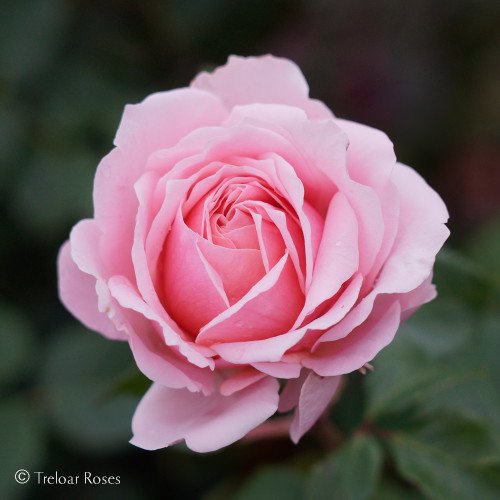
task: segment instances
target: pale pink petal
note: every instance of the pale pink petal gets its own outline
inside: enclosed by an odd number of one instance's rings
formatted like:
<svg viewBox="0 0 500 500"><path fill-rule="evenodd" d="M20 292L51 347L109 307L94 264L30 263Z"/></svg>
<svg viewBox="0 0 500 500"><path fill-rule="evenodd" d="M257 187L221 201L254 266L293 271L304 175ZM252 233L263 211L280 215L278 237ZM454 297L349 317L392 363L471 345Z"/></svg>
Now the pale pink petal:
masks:
<svg viewBox="0 0 500 500"><path fill-rule="evenodd" d="M105 312L101 312L98 308L98 296L96 290L96 277L81 271L77 266L71 256L71 245L69 241L66 241L59 251L58 260L58 278L59 296L61 301L70 312L88 328L96 331L111 339L127 340L127 336L125 332L117 330L113 323Z"/></svg>
<svg viewBox="0 0 500 500"><path fill-rule="evenodd" d="M126 106L115 139L116 148L101 161L96 172L93 195L96 221L104 234L101 243L101 254L110 275L121 274L133 279L133 271L129 252L123 252L124 248L132 248L134 228L138 202L133 186L145 170L148 157L156 150L174 146L180 138L192 131L202 127L219 124L225 117L226 111L219 100L211 94L193 89L180 89L173 91L153 94L139 104Z"/></svg>
<svg viewBox="0 0 500 500"><path fill-rule="evenodd" d="M303 370L299 377L288 380L280 394L280 399L278 407L278 411L282 413L288 412L295 408L298 405L301 391L303 385L305 380L309 376L310 372L309 370Z"/></svg>
<svg viewBox="0 0 500 500"><path fill-rule="evenodd" d="M391 175L396 163L396 158L393 145L385 133L377 129L358 123L342 119L336 119L336 122L347 135L349 139L349 146L347 150L347 166L350 178L359 183L374 187L378 192L378 187L384 186L390 179Z"/></svg>
<svg viewBox="0 0 500 500"><path fill-rule="evenodd" d="M366 363L371 361L380 350L391 342L400 324L401 307L398 301L389 296L380 296L376 302L370 315L367 320L344 337L334 341L320 343L310 356L303 359L302 363L305 367L310 368L320 376L334 376L349 373L360 368Z"/></svg>
<svg viewBox="0 0 500 500"><path fill-rule="evenodd" d="M247 126L251 124L283 136L296 148L299 154L292 155L282 148L272 150L293 166L305 189L305 200L321 215L326 216L330 200L337 189L343 192L355 212L358 224L359 257L360 261L359 269L364 275L369 272L382 245L384 232L384 222L380 200L373 188L354 181L349 178L346 163L346 151L348 147L348 138L334 120L327 120L316 122L310 122L296 109L285 106L257 104L242 106L234 109L226 122L231 124L239 121ZM267 117L267 121L262 122L263 116Z"/></svg>
<svg viewBox="0 0 500 500"><path fill-rule="evenodd" d="M123 327L126 322L121 311L119 306L110 295L106 282L106 267L102 261L99 250L102 238L102 234L94 219L85 219L76 224L71 231L70 238L71 257L80 270L96 278L95 284L95 288L98 310L109 317L117 331L122 331ZM106 329L112 338L124 339L125 335L113 331L112 329Z"/></svg>
<svg viewBox="0 0 500 500"><path fill-rule="evenodd" d="M308 98L309 89L306 81L301 71L297 65L289 60L266 55L259 57L248 57L230 56L226 65L218 68L212 73L202 72L191 83L192 87L209 91L218 96L228 108L241 104L245 104L257 102L268 103L280 103L300 107L306 111L311 118L316 119L332 118L333 114L323 103Z"/></svg>
<svg viewBox="0 0 500 500"><path fill-rule="evenodd" d="M393 144L385 134L379 130L351 121L337 119L337 122L349 138L349 145L346 159L349 175L354 181L372 187L378 196L381 204L384 223L383 240L380 249L366 278L364 286L365 292L369 289L386 259L393 245L398 230L399 208L399 196L395 187L391 181L391 176L396 166L396 157L394 151Z"/></svg>
<svg viewBox="0 0 500 500"><path fill-rule="evenodd" d="M131 443L144 449L151 450L162 448L183 440L190 449L199 452L207 452L216 450L235 442L274 414L278 405L278 381L269 376L229 396L223 396L217 391L206 397L202 393L185 390L173 390L154 383L139 404L132 421L133 436Z"/></svg>
<svg viewBox="0 0 500 500"><path fill-rule="evenodd" d="M344 325L344 319L350 312L358 300L361 287L363 283L363 275L357 274L338 297L333 300L333 305L322 314L316 312L312 314L312 321L308 322L307 317L304 322L304 326L300 330L305 329L306 331L301 340L296 343L291 350L293 352L298 352L305 348L309 349L314 348L317 343L339 339L338 328ZM349 330L342 329L343 336L347 335Z"/></svg>
<svg viewBox="0 0 500 500"><path fill-rule="evenodd" d="M214 389L215 380L214 373L208 368L202 369L184 360L174 352L172 348L164 344L158 333L144 317L141 329L138 334L134 332L130 337L129 342L135 361L140 371L150 379L172 389L179 389L186 388L190 391L202 391L206 394L210 394ZM136 323L141 322L138 317Z"/></svg>
<svg viewBox="0 0 500 500"><path fill-rule="evenodd" d="M210 347L227 361L236 364L247 364L261 362L277 362L281 360L285 352L299 342L306 332L306 328L294 330L262 340L244 341L215 344Z"/></svg>
<svg viewBox="0 0 500 500"><path fill-rule="evenodd" d="M215 245L202 238L198 237L197 244L204 257L220 278L230 305L236 304L243 297L249 292L251 288L265 276L265 272L260 251L256 249L231 249Z"/></svg>
<svg viewBox="0 0 500 500"><path fill-rule="evenodd" d="M162 334L165 345L178 348L179 352L191 363L202 368L209 366L213 369L213 360L210 359L211 352L210 350L194 344L185 333L173 330L171 326L165 321L164 316L156 313L144 300L130 282L125 277L115 276L109 280L108 286L113 296L119 303L124 308L132 310L136 312L141 316L157 324Z"/></svg>
<svg viewBox="0 0 500 500"><path fill-rule="evenodd" d="M421 284L430 274L438 251L450 233L444 224L448 219L448 213L442 200L433 189L429 187L419 174L412 169L401 164L397 164L392 176L392 180L399 190L401 200L398 232L394 245L377 281L376 288L379 293L396 293L409 292Z"/></svg>
<svg viewBox="0 0 500 500"><path fill-rule="evenodd" d="M164 278L162 295L162 301L170 317L187 332L197 334L200 328L227 308L226 304L217 289L217 283L213 282L198 252L198 241L200 237L187 228L178 215L166 240L164 252Z"/></svg>
<svg viewBox="0 0 500 500"><path fill-rule="evenodd" d="M348 138L333 120L326 120L318 123L309 121L302 110L288 106L258 103L234 108L224 124L232 129L246 128L259 130L260 134L269 133L269 138L279 136L289 144L284 148L281 141L275 140L275 145L261 150L262 158L280 158L293 167L289 167L301 181L306 199L321 215L325 215L330 199L335 192L338 181L348 178L345 161ZM243 149L239 152L235 150L233 155L242 156L251 156L244 151L249 147L242 145ZM294 194L295 188L289 192ZM287 179L282 177L282 182Z"/></svg>
<svg viewBox="0 0 500 500"><path fill-rule="evenodd" d="M287 251L294 266L301 290L305 292L305 282L304 278L305 270L304 245L303 234L296 222L289 217L283 210L277 209L266 203L256 202L252 204L252 209L256 211L268 221L273 223L278 230L285 245Z"/></svg>
<svg viewBox="0 0 500 500"><path fill-rule="evenodd" d="M339 385L341 378L340 376L328 377L321 377L310 371L301 388L299 400L290 429L290 435L293 442L297 443L304 434L313 426L324 411L332 399Z"/></svg>
<svg viewBox="0 0 500 500"><path fill-rule="evenodd" d="M156 173L148 172L136 183L135 187L139 203L132 252L137 283L140 290L150 303L155 303L159 308L157 293L159 286L159 281L162 277L158 275L159 261L164 248L164 244L179 209L180 204L192 184L189 179L183 180L174 179L163 182L162 178L160 182ZM159 208L152 206L156 194L164 200Z"/></svg>
<svg viewBox="0 0 500 500"><path fill-rule="evenodd" d="M251 365L258 370L263 372L276 378L287 379L299 377L302 367L299 363L277 362L273 363L267 362L256 362Z"/></svg>
<svg viewBox="0 0 500 500"><path fill-rule="evenodd" d="M265 373L260 372L255 369L251 367L246 367L236 373L227 379L222 382L220 388L220 393L224 396L229 396L235 392L242 390L256 382L267 376Z"/></svg>
<svg viewBox="0 0 500 500"><path fill-rule="evenodd" d="M401 322L403 322L421 306L426 303L434 299L437 295L436 287L432 283L433 274L431 273L427 279L418 287L410 292L402 294L398 294L398 299L401 304L402 313L401 316Z"/></svg>
<svg viewBox="0 0 500 500"><path fill-rule="evenodd" d="M358 246L358 227L355 215L351 207L342 193L336 193L330 205L325 222L323 234L315 262L312 282L307 294L304 309L304 316L312 311L322 303L336 294L342 285L346 281L357 271L359 263Z"/></svg>
<svg viewBox="0 0 500 500"><path fill-rule="evenodd" d="M303 304L303 296L299 288L295 272L286 253L281 260L258 282L251 289L242 299L215 318L201 329L196 342L202 345L212 346L213 344L251 340L265 339L288 330L293 323ZM287 307L283 308L285 302Z"/></svg>

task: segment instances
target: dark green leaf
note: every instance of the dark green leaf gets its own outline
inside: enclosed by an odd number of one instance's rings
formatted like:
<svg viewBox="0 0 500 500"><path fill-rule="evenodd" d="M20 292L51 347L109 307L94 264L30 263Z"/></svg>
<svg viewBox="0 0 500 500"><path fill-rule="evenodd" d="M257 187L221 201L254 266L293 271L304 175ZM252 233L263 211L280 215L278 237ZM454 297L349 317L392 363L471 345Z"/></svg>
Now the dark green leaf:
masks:
<svg viewBox="0 0 500 500"><path fill-rule="evenodd" d="M390 442L390 447L394 456L397 469L408 480L417 486L431 498L438 500L469 500L473 499L490 500L498 499L500 492L498 485L493 482L490 476L498 469L498 464L494 465L489 464L483 468L463 462L453 455L434 446L420 442L408 436L400 434L394 437Z"/></svg>
<svg viewBox="0 0 500 500"><path fill-rule="evenodd" d="M474 260L493 281L497 287L500 287L500 218L497 218L480 228L476 234L470 240L470 242L466 249L467 254Z"/></svg>
<svg viewBox="0 0 500 500"><path fill-rule="evenodd" d="M378 487L373 496L373 500L424 500L426 497L417 489L406 483L400 482L384 477L380 482Z"/></svg>
<svg viewBox="0 0 500 500"><path fill-rule="evenodd" d="M335 424L340 430L348 433L353 431L361 425L364 417L366 404L365 387L365 376L358 372L354 372L345 376L345 385L341 392L340 400L333 405L331 412L331 417Z"/></svg>
<svg viewBox="0 0 500 500"><path fill-rule="evenodd" d="M499 367L500 345L500 308L495 311L490 311L482 315L480 323L475 331L467 350L463 353L464 360L468 365L475 366L486 370L491 378L496 395L500 394L500 371Z"/></svg>
<svg viewBox="0 0 500 500"><path fill-rule="evenodd" d="M379 443L374 437L364 434L360 434L355 436L337 452L332 454L324 461L320 463L314 468L307 485L307 499L312 500L362 500L371 498L380 476L383 456Z"/></svg>
<svg viewBox="0 0 500 500"><path fill-rule="evenodd" d="M453 411L443 411L438 414L433 414L426 423L410 432L411 436L421 442L433 446L437 446L448 453L465 461L478 464L491 462L500 458L500 442L497 430L481 419Z"/></svg>
<svg viewBox="0 0 500 500"><path fill-rule="evenodd" d="M366 374L368 407L367 413L370 419L377 418L388 413L399 412L423 398L428 391L432 389L436 382L445 376L453 376L454 373L439 363L430 363L428 355L422 347L416 345L404 332L399 332L392 344L382 351L373 361L374 371Z"/></svg>
<svg viewBox="0 0 500 500"><path fill-rule="evenodd" d="M409 341L422 348L430 358L437 358L450 353L458 348L466 342L474 326L474 315L455 298L438 298L429 304L425 304L422 308L403 324L398 334L407 336Z"/></svg>
<svg viewBox="0 0 500 500"><path fill-rule="evenodd" d="M304 500L304 480L301 474L294 469L282 467L268 467L258 471L251 477L234 497L234 500Z"/></svg>
<svg viewBox="0 0 500 500"><path fill-rule="evenodd" d="M129 348L126 343L107 340L94 332L90 332L82 327L76 327L62 332L49 347L48 356L42 379L43 385L58 432L73 446L77 445L85 449L113 450L125 447L131 436L130 428L132 415L138 401L138 397L129 393L116 394L115 388L129 371L133 362Z"/></svg>
<svg viewBox="0 0 500 500"><path fill-rule="evenodd" d="M487 269L481 265L481 261L469 257L451 249L446 248L441 250L437 257L434 270L434 282L436 283L439 297L444 297L459 300L469 305L479 309L483 308L486 300L493 294L495 283Z"/></svg>

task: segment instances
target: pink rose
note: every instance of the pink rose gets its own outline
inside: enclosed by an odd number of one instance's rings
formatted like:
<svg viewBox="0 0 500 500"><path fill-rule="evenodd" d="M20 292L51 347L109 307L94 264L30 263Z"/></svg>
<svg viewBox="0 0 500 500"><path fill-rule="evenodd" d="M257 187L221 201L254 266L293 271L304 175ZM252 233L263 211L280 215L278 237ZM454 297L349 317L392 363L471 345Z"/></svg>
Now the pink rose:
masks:
<svg viewBox="0 0 500 500"><path fill-rule="evenodd" d="M203 72L186 88L153 94L139 104L126 106L111 152L99 163L94 184L95 218L78 222L59 254L59 283L61 300L81 322L109 338L128 341L139 369L154 382L139 404L133 420L133 444L146 449L163 448L184 439L191 449L202 452L214 450L236 441L277 412L295 410L289 434L295 443L315 422L334 395L341 375L360 369L391 341L402 320L436 295L431 280L434 257L449 234L444 224L449 216L441 199L413 169L396 162L392 144L383 132L335 117L323 103L309 98L307 83L297 66L289 60L266 56L246 58L234 57L211 74ZM278 380L287 381L281 393Z"/></svg>

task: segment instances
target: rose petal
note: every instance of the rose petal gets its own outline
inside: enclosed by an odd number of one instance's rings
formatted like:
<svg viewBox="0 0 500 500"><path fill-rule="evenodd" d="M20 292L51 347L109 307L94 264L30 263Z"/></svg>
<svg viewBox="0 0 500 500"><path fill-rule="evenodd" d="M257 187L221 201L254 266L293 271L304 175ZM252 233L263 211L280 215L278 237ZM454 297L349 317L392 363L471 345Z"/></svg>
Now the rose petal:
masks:
<svg viewBox="0 0 500 500"><path fill-rule="evenodd" d="M345 120L337 119L337 122L350 139L346 159L349 175L354 181L371 187L377 194L381 204L384 225L383 240L379 251L365 280L364 291L369 290L386 259L393 245L398 230L399 214L399 196L395 187L391 181L391 176L396 166L396 158L393 145L387 136L379 130L357 123Z"/></svg>
<svg viewBox="0 0 500 500"><path fill-rule="evenodd" d="M304 382L311 372L307 370L302 370L302 372L298 378L294 378L287 381L283 389L280 394L280 399L278 407L278 411L282 413L288 412L295 408L298 404L302 387Z"/></svg>
<svg viewBox="0 0 500 500"><path fill-rule="evenodd" d="M448 213L446 207L441 199L437 194L423 179L419 174L412 169L401 164L397 164L392 176L392 180L400 192L401 201L398 233L392 249L379 276L376 287L379 293L396 293L409 292L421 284L430 274L435 260L435 256L449 235L449 230L444 224L448 219Z"/></svg>
<svg viewBox="0 0 500 500"><path fill-rule="evenodd" d="M246 367L233 375L227 379L223 381L220 387L220 393L224 396L228 396L249 386L267 376L265 373L260 372L255 369L251 367Z"/></svg>
<svg viewBox="0 0 500 500"><path fill-rule="evenodd" d="M132 310L138 313L142 317L154 322L160 327L165 345L178 348L179 352L191 363L202 368L209 366L213 369L213 360L209 359L213 354L210 350L203 347L195 345L184 333L173 330L169 323L165 321L164 314L160 315L155 312L144 300L128 280L124 277L118 276L114 276L109 281L109 288L113 296L119 303L124 308Z"/></svg>
<svg viewBox="0 0 500 500"><path fill-rule="evenodd" d="M332 112L321 102L308 98L309 89L306 81L298 66L290 60L268 56L246 58L235 56L230 56L226 65L218 68L212 73L202 72L191 83L192 87L206 90L215 94L230 108L238 104L245 104L254 102L281 103L300 107L306 111L311 118L316 119L332 118Z"/></svg>
<svg viewBox="0 0 500 500"><path fill-rule="evenodd" d="M197 334L200 328L227 308L225 300L219 292L218 283L212 280L198 251L197 241L201 238L185 226L179 215L178 215L167 238L163 256L164 262L163 303L170 317L175 320L177 324L187 332Z"/></svg>
<svg viewBox="0 0 500 500"><path fill-rule="evenodd" d="M336 294L344 282L352 276L358 268L359 263L358 244L358 227L355 215L345 197L342 193L337 193L334 197L329 208L324 226L324 230L315 263L313 278L306 297L306 301L303 312L303 318L322 303Z"/></svg>
<svg viewBox="0 0 500 500"><path fill-rule="evenodd" d="M310 356L303 359L302 363L305 367L310 368L319 375L326 376L334 376L349 373L362 367L365 363L370 362L379 351L391 342L400 324L401 310L400 302L389 296L379 296L367 320L343 338L334 341L320 343Z"/></svg>
<svg viewBox="0 0 500 500"><path fill-rule="evenodd" d="M204 257L220 278L227 298L230 305L234 305L245 296L255 284L264 277L265 272L260 251L256 249L232 249L218 246L213 244L202 238L198 237L197 244Z"/></svg>
<svg viewBox="0 0 500 500"><path fill-rule="evenodd" d="M301 388L299 400L290 429L290 435L293 442L297 444L301 437L313 426L324 411L333 397L340 383L341 377L337 376L333 377L319 377L312 372L310 372Z"/></svg>
<svg viewBox="0 0 500 500"><path fill-rule="evenodd" d="M58 260L58 278L59 296L61 301L70 312L77 318L88 328L96 331L111 339L127 340L127 336L125 332L117 330L114 324L105 312L101 312L98 308L98 296L96 292L96 280L95 276L82 272L77 266L71 256L71 243L67 240L59 251Z"/></svg>
<svg viewBox="0 0 500 500"><path fill-rule="evenodd" d="M93 195L96 220L103 234L101 242L101 255L109 275L121 274L133 279L133 269L129 253L122 250L132 247L137 201L133 186L143 172L149 155L156 150L173 146L182 137L200 127L219 124L226 115L226 111L219 100L211 94L194 89L180 89L173 91L153 94L139 104L126 106L114 142L117 147L102 160L98 167L95 178ZM191 109L188 114L185 109Z"/></svg>
<svg viewBox="0 0 500 500"><path fill-rule="evenodd" d="M96 278L95 288L98 310L107 315L114 325L117 331L122 331L126 322L119 307L110 295L106 282L105 265L102 261L99 251L102 235L95 221L96 220L86 219L81 221L73 227L70 235L71 249L71 257L80 270ZM112 338L124 338L123 335L114 332L108 329L107 331L111 334Z"/></svg>
<svg viewBox="0 0 500 500"><path fill-rule="evenodd" d="M267 338L287 330L293 323L303 303L303 296L300 291L293 266L286 253L275 266L258 282L251 289L242 299L215 318L201 329L196 342L202 345L211 345L215 343L234 342ZM281 307L285 300L287 304L287 309Z"/></svg>
<svg viewBox="0 0 500 500"><path fill-rule="evenodd" d="M300 364L298 363L279 362L275 363L263 362L256 362L251 365L258 370L263 372L274 377L283 379L287 379L299 377L302 368Z"/></svg>
<svg viewBox="0 0 500 500"><path fill-rule="evenodd" d="M308 322L306 317L304 326L297 331L305 330L305 333L289 352L298 352L305 348L314 350L317 343L319 343L340 338L337 331L338 327L342 327L347 316L359 298L359 294L363 283L363 275L357 274L333 303L333 305L322 314ZM341 330L346 333L344 336L349 333L345 330ZM313 318L317 314L313 313Z"/></svg>
<svg viewBox="0 0 500 500"><path fill-rule="evenodd" d="M205 394L213 393L215 382L215 373L208 368L201 368L184 360L174 352L172 348L166 345L148 320L137 316L134 321L135 325L134 331L130 335L129 343L138 367L148 378L164 386L174 389L181 389L185 388L190 391L201 391Z"/></svg>
<svg viewBox="0 0 500 500"><path fill-rule="evenodd" d="M209 396L184 390L173 390L154 383L139 403L132 422L133 436L131 443L144 449L153 450L168 446L184 439L188 447L194 451L201 452L213 451L233 443L274 414L278 405L278 380L267 377L229 396L222 396L218 391Z"/></svg>

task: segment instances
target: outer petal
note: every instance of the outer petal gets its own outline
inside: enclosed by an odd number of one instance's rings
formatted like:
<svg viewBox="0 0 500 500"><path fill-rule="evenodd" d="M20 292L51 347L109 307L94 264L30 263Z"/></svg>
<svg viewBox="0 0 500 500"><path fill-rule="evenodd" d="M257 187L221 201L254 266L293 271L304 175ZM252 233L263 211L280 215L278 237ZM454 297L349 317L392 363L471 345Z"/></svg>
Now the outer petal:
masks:
<svg viewBox="0 0 500 500"><path fill-rule="evenodd" d="M325 410L335 393L339 385L341 378L340 376L330 377L319 377L312 372L310 372L301 388L299 400L290 429L290 435L293 442L297 443L302 436L311 428Z"/></svg>
<svg viewBox="0 0 500 500"><path fill-rule="evenodd" d="M77 266L71 256L71 243L68 241L61 247L58 258L58 272L59 276L58 283L60 299L67 309L87 327L98 332L111 339L116 339L127 340L127 335L122 331L118 331L108 316L103 312L99 311L98 306L98 297L96 291L96 278L89 274L82 272Z"/></svg>
<svg viewBox="0 0 500 500"><path fill-rule="evenodd" d="M223 396L229 396L234 393L243 389L257 382L268 375L264 373L260 372L255 369L251 367L246 367L236 373L227 379L222 382L220 387L220 391Z"/></svg>
<svg viewBox="0 0 500 500"><path fill-rule="evenodd" d="M96 175L93 194L96 220L103 233L101 244L101 254L110 275L121 274L133 279L133 271L130 255L122 249L132 248L134 226L137 209L137 200L133 185L145 170L148 157L156 150L172 147L184 136L195 129L218 124L224 119L226 112L221 103L216 97L208 93L193 89L180 89L173 91L153 94L139 104L126 106L114 142L117 147L100 162Z"/></svg>
<svg viewBox="0 0 500 500"><path fill-rule="evenodd" d="M109 288L115 299L119 302L122 307L136 312L140 317L148 320L157 325L156 333L162 332L162 341L167 345L179 351L192 364L203 368L209 366L213 368L213 362L210 358L213 354L210 350L196 345L188 339L185 339L183 334L172 329L170 324L165 321L164 315L159 315L144 301L135 288L126 278L119 276L115 276L109 280ZM139 335L143 335L144 327L135 330Z"/></svg>
<svg viewBox="0 0 500 500"><path fill-rule="evenodd" d="M102 260L100 253L100 243L102 234L95 221L91 219L86 219L79 222L72 230L70 235L71 257L80 271L88 274L95 278L94 284L96 296L96 304L99 311L107 316L113 323L117 331L124 331L126 322L120 307L111 296L105 280L106 276L106 267ZM107 329L108 337L125 339L126 338L123 334L113 332L108 326ZM85 315L86 311L80 311ZM92 317L92 311L89 316Z"/></svg>
<svg viewBox="0 0 500 500"><path fill-rule="evenodd" d="M334 376L349 373L360 368L366 363L372 360L378 352L392 341L400 323L401 313L400 303L392 297L381 297L377 300L369 318L345 337L331 342L320 343L310 357L302 361L303 365L315 371L318 375L327 376Z"/></svg>
<svg viewBox="0 0 500 500"><path fill-rule="evenodd" d="M299 107L305 110L311 119L333 118L333 114L323 103L308 98L309 89L306 81L299 67L290 60L266 55L266 56L245 58L236 56L230 56L226 65L218 68L211 74L203 71L192 81L191 86L211 92L219 97L229 109L236 105L254 103L253 102L286 104Z"/></svg>
<svg viewBox="0 0 500 500"><path fill-rule="evenodd" d="M229 396L222 396L218 391L207 397L200 393L192 393L186 390L173 390L154 383L140 402L132 422L133 436L131 443L144 449L153 450L168 446L184 439L189 448L198 452L207 452L216 450L235 442L274 414L278 405L278 393L279 385L276 379L267 377Z"/></svg>
<svg viewBox="0 0 500 500"><path fill-rule="evenodd" d="M416 171L399 163L393 173L392 180L400 192L401 202L398 233L394 245L375 286L378 293L403 293L411 291L420 285L429 275L432 269L436 255L449 234L449 230L444 224L448 219L448 212L443 202L439 196L423 179Z"/></svg>
<svg viewBox="0 0 500 500"><path fill-rule="evenodd" d="M383 240L379 251L364 284L364 291L369 290L386 259L394 243L398 228L399 210L399 198L398 191L390 179L396 167L396 158L393 145L384 132L358 123L345 120L337 119L337 123L349 138L349 146L347 150L346 162L350 177L356 182L371 187L377 194L381 204L384 225L383 230Z"/></svg>

